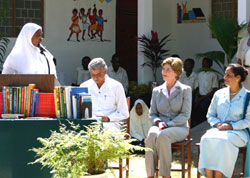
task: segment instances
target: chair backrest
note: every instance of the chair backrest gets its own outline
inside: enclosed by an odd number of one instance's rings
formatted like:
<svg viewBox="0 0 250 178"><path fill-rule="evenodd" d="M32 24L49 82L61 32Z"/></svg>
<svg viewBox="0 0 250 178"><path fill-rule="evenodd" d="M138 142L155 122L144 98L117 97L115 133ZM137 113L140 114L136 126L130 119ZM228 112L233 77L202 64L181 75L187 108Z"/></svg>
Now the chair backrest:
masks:
<svg viewBox="0 0 250 178"><path fill-rule="evenodd" d="M126 128L128 134L129 132L130 134L130 117L128 117L126 121L127 129ZM130 114L130 97L127 97L128 113L129 112Z"/></svg>

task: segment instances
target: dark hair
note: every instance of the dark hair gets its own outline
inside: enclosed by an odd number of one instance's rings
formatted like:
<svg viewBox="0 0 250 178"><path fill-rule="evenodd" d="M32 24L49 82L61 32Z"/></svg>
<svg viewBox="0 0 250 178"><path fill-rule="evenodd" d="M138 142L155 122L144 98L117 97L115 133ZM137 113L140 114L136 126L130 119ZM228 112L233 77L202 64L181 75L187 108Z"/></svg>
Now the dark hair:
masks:
<svg viewBox="0 0 250 178"><path fill-rule="evenodd" d="M82 59L82 61L87 60L90 62L91 60L92 59L88 56L84 56Z"/></svg>
<svg viewBox="0 0 250 178"><path fill-rule="evenodd" d="M86 11L85 10L84 8L80 8L80 12L82 11Z"/></svg>
<svg viewBox="0 0 250 178"><path fill-rule="evenodd" d="M78 11L75 7L72 11L72 13L76 12L77 14Z"/></svg>
<svg viewBox="0 0 250 178"><path fill-rule="evenodd" d="M213 60L209 58L204 57L206 58L202 59L205 60L209 63L210 67L213 65Z"/></svg>
<svg viewBox="0 0 250 178"><path fill-rule="evenodd" d="M171 57L175 57L179 58L181 57L177 54L173 54L172 56L171 54Z"/></svg>
<svg viewBox="0 0 250 178"><path fill-rule="evenodd" d="M193 59L192 58L188 58L184 61L187 62L189 62L194 66L195 63Z"/></svg>
<svg viewBox="0 0 250 178"><path fill-rule="evenodd" d="M241 77L241 81L239 82L241 82L245 81L246 77L248 74L248 70L242 66L238 64L230 64L226 67L230 69L235 76L239 76L238 75Z"/></svg>
<svg viewBox="0 0 250 178"><path fill-rule="evenodd" d="M115 59L118 59L120 62L120 56L119 55L115 53L115 55L114 53L111 60L111 64Z"/></svg>

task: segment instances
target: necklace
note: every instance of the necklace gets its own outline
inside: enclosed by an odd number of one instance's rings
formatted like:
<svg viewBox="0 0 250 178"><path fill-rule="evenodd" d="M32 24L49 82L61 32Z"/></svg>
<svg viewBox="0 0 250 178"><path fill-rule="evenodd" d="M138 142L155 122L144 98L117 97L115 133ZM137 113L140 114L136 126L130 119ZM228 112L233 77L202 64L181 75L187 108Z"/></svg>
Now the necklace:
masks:
<svg viewBox="0 0 250 178"><path fill-rule="evenodd" d="M238 91L234 93L230 93L230 96L233 96L237 94L239 90Z"/></svg>

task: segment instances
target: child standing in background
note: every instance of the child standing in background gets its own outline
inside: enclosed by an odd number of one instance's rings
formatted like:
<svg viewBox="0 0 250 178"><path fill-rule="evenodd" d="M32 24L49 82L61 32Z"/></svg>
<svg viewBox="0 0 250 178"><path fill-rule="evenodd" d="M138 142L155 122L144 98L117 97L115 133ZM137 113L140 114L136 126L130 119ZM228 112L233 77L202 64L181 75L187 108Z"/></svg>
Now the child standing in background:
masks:
<svg viewBox="0 0 250 178"><path fill-rule="evenodd" d="M72 19L72 23L69 29L70 29L71 32L67 40L68 41L69 41L73 33L76 33L76 38L79 43L80 41L78 37L80 32L81 34L81 30L80 27L78 23L79 21L79 17L77 16L78 12L78 11L77 9L73 9L72 14L73 12L73 15L71 19Z"/></svg>

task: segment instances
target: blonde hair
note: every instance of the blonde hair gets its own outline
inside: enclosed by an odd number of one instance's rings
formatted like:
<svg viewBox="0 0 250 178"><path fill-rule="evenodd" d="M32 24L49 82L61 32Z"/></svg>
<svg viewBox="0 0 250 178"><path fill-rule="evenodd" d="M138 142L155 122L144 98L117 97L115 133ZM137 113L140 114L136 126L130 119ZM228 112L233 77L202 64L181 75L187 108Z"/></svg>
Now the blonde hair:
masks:
<svg viewBox="0 0 250 178"><path fill-rule="evenodd" d="M183 68L182 70L183 66L182 68L183 63L181 59L177 57L168 57L170 58L166 58L165 61L164 59L161 65L162 67L166 64L169 64L173 70L177 75L176 77L177 81L179 79L181 74L182 74Z"/></svg>

